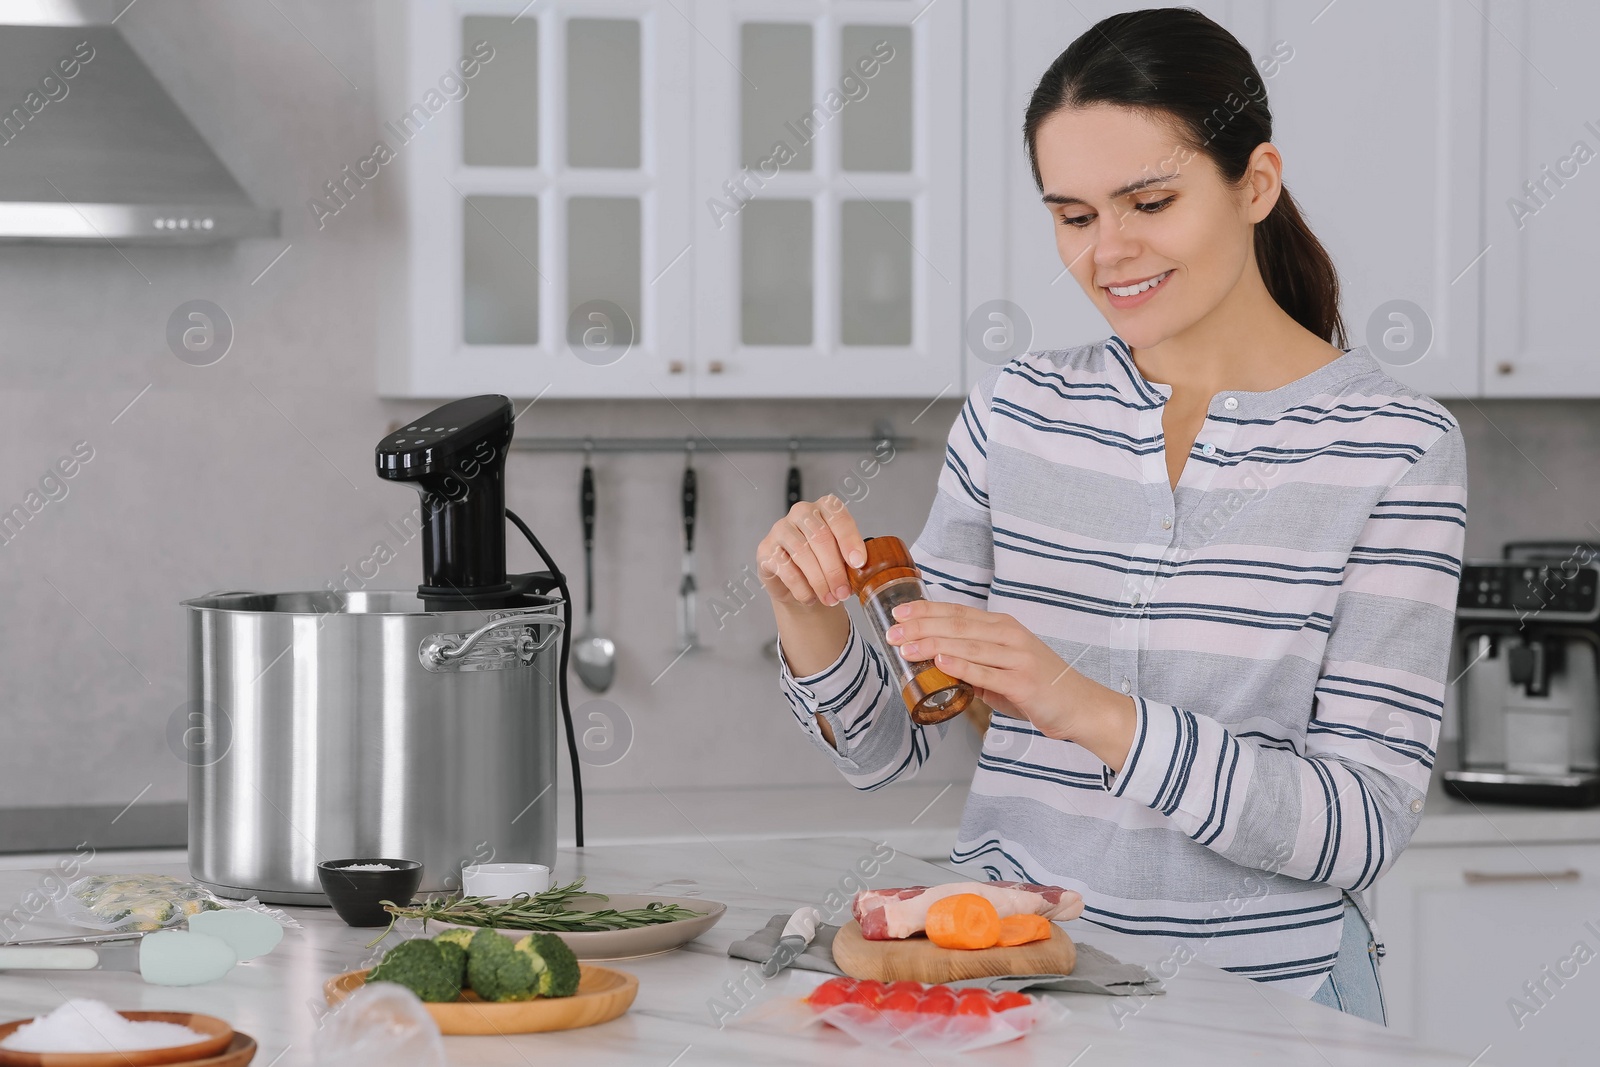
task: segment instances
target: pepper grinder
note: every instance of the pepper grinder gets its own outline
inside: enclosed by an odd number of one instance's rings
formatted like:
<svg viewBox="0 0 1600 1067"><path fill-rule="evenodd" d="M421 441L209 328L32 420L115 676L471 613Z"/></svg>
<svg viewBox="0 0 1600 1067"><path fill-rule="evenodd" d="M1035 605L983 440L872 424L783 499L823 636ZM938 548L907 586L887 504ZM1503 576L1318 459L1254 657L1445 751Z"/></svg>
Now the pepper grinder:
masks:
<svg viewBox="0 0 1600 1067"><path fill-rule="evenodd" d="M899 647L889 644L885 632L896 623L892 611L897 605L927 599L920 573L904 541L891 535L865 538L866 560L860 568L848 567L852 586L862 605L877 646L893 669L912 721L923 726L950 720L967 708L976 694L972 686L945 673L929 661L910 662Z"/></svg>

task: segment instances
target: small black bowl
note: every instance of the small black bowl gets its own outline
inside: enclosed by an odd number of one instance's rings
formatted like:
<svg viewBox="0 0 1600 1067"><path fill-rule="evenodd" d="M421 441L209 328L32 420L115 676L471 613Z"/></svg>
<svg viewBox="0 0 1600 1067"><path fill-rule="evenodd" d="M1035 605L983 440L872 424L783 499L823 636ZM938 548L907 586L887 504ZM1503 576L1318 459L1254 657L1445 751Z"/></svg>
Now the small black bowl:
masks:
<svg viewBox="0 0 1600 1067"><path fill-rule="evenodd" d="M421 862L400 859L357 858L326 861L318 863L319 881L335 912L351 927L370 927L388 925L392 917L379 902L386 900L402 905L410 904L421 882L423 871ZM384 864L396 870L349 871L342 868L364 864Z"/></svg>

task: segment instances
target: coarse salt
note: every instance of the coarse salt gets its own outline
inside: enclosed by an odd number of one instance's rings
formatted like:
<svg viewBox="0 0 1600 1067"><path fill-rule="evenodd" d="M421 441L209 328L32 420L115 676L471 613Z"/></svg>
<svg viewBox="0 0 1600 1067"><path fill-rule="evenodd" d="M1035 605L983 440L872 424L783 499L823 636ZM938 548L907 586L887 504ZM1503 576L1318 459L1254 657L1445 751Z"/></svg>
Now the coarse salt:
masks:
<svg viewBox="0 0 1600 1067"><path fill-rule="evenodd" d="M0 1047L10 1051L44 1053L122 1052L183 1046L205 1040L208 1035L176 1023L129 1020L101 1001L73 998L46 1015L25 1023L0 1043Z"/></svg>
<svg viewBox="0 0 1600 1067"><path fill-rule="evenodd" d="M393 871L401 869L390 865L379 863L370 863L368 864L362 864L348 865L337 869L343 871Z"/></svg>

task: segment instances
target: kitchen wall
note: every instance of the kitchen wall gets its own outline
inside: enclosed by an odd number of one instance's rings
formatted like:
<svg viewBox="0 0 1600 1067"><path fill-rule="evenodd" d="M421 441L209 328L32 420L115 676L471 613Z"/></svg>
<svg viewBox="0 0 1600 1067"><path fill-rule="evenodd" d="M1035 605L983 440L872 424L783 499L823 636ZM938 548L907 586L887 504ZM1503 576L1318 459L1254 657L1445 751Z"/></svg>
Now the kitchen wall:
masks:
<svg viewBox="0 0 1600 1067"><path fill-rule="evenodd" d="M0 487L5 509L21 501L53 463L83 441L93 456L0 553L0 675L8 683L0 759L0 809L83 804L145 809L184 798L183 766L169 747L169 725L186 701L186 622L178 601L213 589L319 589L397 538L388 526L416 508L416 494L372 474L372 448L391 425L432 407L375 398L377 299L392 261L393 193L378 183L319 231L305 203L342 165L368 150L381 123L373 102L375 5L281 0L275 5L145 0L118 24L258 204L282 208L282 238L195 249L0 247L0 453L12 458ZM591 790L845 783L797 732L762 647L775 633L764 597L719 622L709 601L739 607L727 591L784 505L785 454L701 455L697 543L703 649L672 663L681 548L678 456L598 456L597 623L619 644L618 682L607 695L631 716L636 741L623 761L585 774ZM920 439L871 478L856 513L869 531L915 536L928 509L955 398L927 403L538 403L519 419L518 434L866 434L879 417ZM507 496L575 581L582 578L577 455L514 453ZM231 318L236 337L225 359L207 368L181 363L166 345L167 316L183 301L214 300ZM808 494L839 490L861 455L807 454L800 458ZM372 584L405 589L420 580L420 547L414 542ZM965 780L976 750L961 734L929 778ZM510 550L513 569L535 569L537 560L519 539ZM590 695L574 685L575 707Z"/></svg>
<svg viewBox="0 0 1600 1067"><path fill-rule="evenodd" d="M428 409L375 398L376 314L395 259L393 190L376 183L320 230L304 205L339 168L369 147L380 124L373 92L380 6L360 2L144 0L118 24L257 202L283 209L283 237L201 249L0 247L0 456L0 511L22 502L58 457L93 450L66 488L0 550L0 678L5 679L0 809L86 804L144 809L183 800L183 766L169 748L169 726L186 698L184 598L220 588L318 589L367 557L416 502L410 492L373 477L370 450L390 425ZM631 716L637 739L624 761L586 774L591 790L816 784L848 788L793 727L761 645L772 637L770 611L758 600L718 627L707 605L700 623L707 648L673 665L674 603L680 552L677 497L680 456L599 457L598 623L620 646L619 682L608 695ZM521 418L518 434L863 433L881 416L920 439L873 478L855 512L869 531L915 536L928 509L956 399L934 402L588 402L540 401ZM1471 466L1469 553L1490 556L1506 538L1598 534L1600 402L1451 402L1468 435ZM724 595L782 505L784 455L700 456L699 578L704 600ZM580 456L513 454L508 498L574 577L582 574L576 499ZM210 367L190 367L167 349L166 323L174 307L197 297L217 302L231 318L236 336L228 356ZM933 781L966 781L976 748L965 727L925 773ZM808 495L840 487L856 455L802 456ZM407 588L420 578L414 544L374 584ZM532 553L513 547L513 568L532 568Z"/></svg>

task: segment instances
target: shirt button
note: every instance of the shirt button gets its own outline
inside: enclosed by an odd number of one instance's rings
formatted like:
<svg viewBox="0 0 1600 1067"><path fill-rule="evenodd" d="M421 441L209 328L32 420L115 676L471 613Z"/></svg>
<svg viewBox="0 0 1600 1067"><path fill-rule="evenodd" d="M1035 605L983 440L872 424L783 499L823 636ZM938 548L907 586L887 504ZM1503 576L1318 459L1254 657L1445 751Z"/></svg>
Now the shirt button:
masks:
<svg viewBox="0 0 1600 1067"><path fill-rule="evenodd" d="M1206 442L1201 449L1202 454L1209 457L1215 454L1216 446L1210 442Z"/></svg>
<svg viewBox="0 0 1600 1067"><path fill-rule="evenodd" d="M1419 813L1423 810L1424 804L1423 800L1419 798L1420 799L1414 799L1411 803L1410 808L1413 813Z"/></svg>
<svg viewBox="0 0 1600 1067"><path fill-rule="evenodd" d="M1171 516L1164 516L1161 521L1161 527L1165 530L1171 530L1173 523Z"/></svg>
<svg viewBox="0 0 1600 1067"><path fill-rule="evenodd" d="M1121 681L1120 689L1123 694L1131 694L1131 681L1125 676Z"/></svg>
<svg viewBox="0 0 1600 1067"><path fill-rule="evenodd" d="M1238 405L1238 401L1236 397L1229 396L1223 401L1225 409L1232 411L1237 409Z"/></svg>

